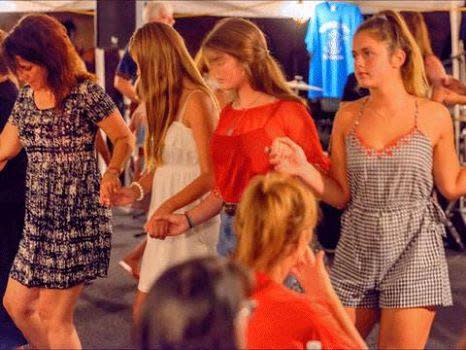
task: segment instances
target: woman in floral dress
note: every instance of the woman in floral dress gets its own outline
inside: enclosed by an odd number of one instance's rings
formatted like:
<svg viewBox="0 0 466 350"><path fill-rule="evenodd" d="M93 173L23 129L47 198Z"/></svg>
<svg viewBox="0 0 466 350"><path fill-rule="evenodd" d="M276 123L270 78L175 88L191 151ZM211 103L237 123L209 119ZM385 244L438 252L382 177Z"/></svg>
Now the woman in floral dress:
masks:
<svg viewBox="0 0 466 350"><path fill-rule="evenodd" d="M114 104L88 73L66 34L65 29L57 20L45 15L31 15L25 17L13 28L2 45L2 51L10 68L25 85L21 90L9 120L0 136L0 170L24 147L28 158L25 226L22 239L11 270L4 302L6 309L34 348L80 348L81 344L73 322L73 309L85 282L100 277L105 277L108 269L111 239L110 212L104 205L109 205L111 196L120 187L119 174L133 147L134 139ZM94 139L99 127L106 133L114 145L114 152L108 168L101 180L96 161Z"/></svg>

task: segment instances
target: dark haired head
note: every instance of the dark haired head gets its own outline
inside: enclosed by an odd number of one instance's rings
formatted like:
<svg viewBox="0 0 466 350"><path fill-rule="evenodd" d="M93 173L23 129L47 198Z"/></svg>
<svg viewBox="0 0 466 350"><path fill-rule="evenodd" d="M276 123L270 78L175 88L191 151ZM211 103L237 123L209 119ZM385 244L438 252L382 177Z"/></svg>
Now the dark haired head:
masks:
<svg viewBox="0 0 466 350"><path fill-rule="evenodd" d="M252 286L249 274L233 262L228 261L213 257L194 259L168 269L155 283L148 296L140 323L138 338L138 348L143 349L179 350L202 349L234 349L239 347L237 341L235 321L245 299L250 294Z"/></svg>
<svg viewBox="0 0 466 350"><path fill-rule="evenodd" d="M66 33L65 27L57 20L47 15L38 14L24 16L10 32L3 43L2 46L6 62L13 73L16 73L17 67L16 55L30 62L39 65L45 68L47 73L47 85L53 93L57 101L57 106L60 108L65 98L76 84L85 79L91 79L92 77L86 70L84 64L77 53Z"/></svg>

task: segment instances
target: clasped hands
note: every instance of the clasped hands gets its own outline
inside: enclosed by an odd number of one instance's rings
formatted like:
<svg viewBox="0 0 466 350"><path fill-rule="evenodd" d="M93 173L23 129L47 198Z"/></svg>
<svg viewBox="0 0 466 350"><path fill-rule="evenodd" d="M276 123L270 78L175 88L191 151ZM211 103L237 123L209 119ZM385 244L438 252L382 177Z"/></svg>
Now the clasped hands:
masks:
<svg viewBox="0 0 466 350"><path fill-rule="evenodd" d="M279 137L274 140L270 148L266 148L264 151L269 154L269 159L275 170L282 173L293 175L297 175L301 173L305 167L309 165L305 154L301 147L287 137ZM174 210L167 205L162 204L151 216L147 221L144 227L145 230L152 238L163 239L170 236L176 236L186 232L189 228L189 224L185 215L172 213ZM130 204L134 202L138 195L133 187L122 187L118 184L109 181L108 185L105 186L106 192L101 190L101 201L108 206L122 206Z"/></svg>

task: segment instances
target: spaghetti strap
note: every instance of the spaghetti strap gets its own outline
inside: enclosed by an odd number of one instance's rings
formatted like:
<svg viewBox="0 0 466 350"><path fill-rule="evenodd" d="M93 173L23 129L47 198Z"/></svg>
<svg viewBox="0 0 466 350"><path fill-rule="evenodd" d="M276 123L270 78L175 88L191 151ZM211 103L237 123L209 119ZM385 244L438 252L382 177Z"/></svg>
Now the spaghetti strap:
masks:
<svg viewBox="0 0 466 350"><path fill-rule="evenodd" d="M368 101L369 96L368 96L364 98L364 99L361 103L360 108L358 112L358 114L354 122L352 127L352 131L354 131L359 124L361 118L364 112L366 105Z"/></svg>
<svg viewBox="0 0 466 350"><path fill-rule="evenodd" d="M199 90L194 90L189 93L185 100L183 105L181 107L178 112L178 116L177 121L178 121L184 124L183 120L182 118L185 112L187 104L192 95L197 92L202 92L202 90L198 89Z"/></svg>
<svg viewBox="0 0 466 350"><path fill-rule="evenodd" d="M414 123L415 121L414 128L417 130L419 130L418 123L419 107L419 102L417 98L415 98L415 104Z"/></svg>

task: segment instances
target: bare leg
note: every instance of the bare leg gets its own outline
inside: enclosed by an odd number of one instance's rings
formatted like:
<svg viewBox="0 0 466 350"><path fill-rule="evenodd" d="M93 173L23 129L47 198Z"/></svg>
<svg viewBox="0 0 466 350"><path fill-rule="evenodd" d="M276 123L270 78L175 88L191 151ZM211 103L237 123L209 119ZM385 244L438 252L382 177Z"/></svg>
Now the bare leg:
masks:
<svg viewBox="0 0 466 350"><path fill-rule="evenodd" d="M377 308L345 308L353 322L354 322L357 329L361 335L364 340L369 334L378 320L380 316L380 310Z"/></svg>
<svg viewBox="0 0 466 350"><path fill-rule="evenodd" d="M131 272L135 278L139 279L140 267L141 260L144 253L145 248L147 241L147 239L143 239L145 240L140 243L127 254L123 259L124 262L131 268Z"/></svg>
<svg viewBox="0 0 466 350"><path fill-rule="evenodd" d="M382 308L380 327L380 332L378 342L378 348L383 349L423 349L427 342L430 331L435 315L435 309L430 307L424 308L383 309Z"/></svg>
<svg viewBox="0 0 466 350"><path fill-rule="evenodd" d="M77 300L83 288L83 284L67 289L40 289L39 304L38 308L41 320L43 321L47 332L48 341L50 349L81 349L82 347L75 327L73 318L74 310Z"/></svg>
<svg viewBox="0 0 466 350"><path fill-rule="evenodd" d="M135 300L133 306L133 323L135 327L136 328L137 328L140 320L141 314L142 316L143 307L148 295L148 293L142 292L138 290L137 291L135 296Z"/></svg>
<svg viewBox="0 0 466 350"><path fill-rule="evenodd" d="M39 298L39 288L29 288L25 286L13 279L9 278L3 301L5 308L16 325L21 331L27 340L30 346L34 348L48 348L49 346L47 339L46 330L40 319L37 309Z"/></svg>

